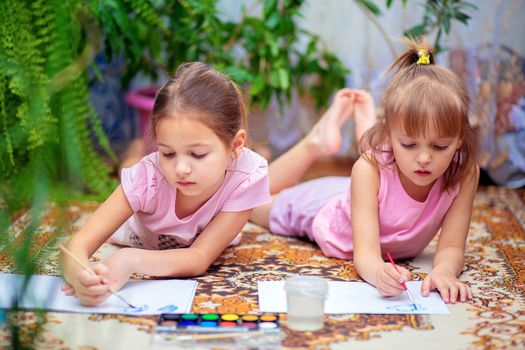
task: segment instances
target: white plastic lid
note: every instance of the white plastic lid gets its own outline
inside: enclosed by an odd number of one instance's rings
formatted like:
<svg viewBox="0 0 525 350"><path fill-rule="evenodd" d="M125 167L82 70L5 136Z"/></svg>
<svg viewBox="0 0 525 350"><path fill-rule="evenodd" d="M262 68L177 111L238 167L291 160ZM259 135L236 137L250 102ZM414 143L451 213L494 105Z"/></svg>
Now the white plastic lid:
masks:
<svg viewBox="0 0 525 350"><path fill-rule="evenodd" d="M328 295L328 284L326 280L320 277L310 276L305 276L299 275L290 278L286 280L284 288L288 294L301 295L310 297L315 298L326 299Z"/></svg>

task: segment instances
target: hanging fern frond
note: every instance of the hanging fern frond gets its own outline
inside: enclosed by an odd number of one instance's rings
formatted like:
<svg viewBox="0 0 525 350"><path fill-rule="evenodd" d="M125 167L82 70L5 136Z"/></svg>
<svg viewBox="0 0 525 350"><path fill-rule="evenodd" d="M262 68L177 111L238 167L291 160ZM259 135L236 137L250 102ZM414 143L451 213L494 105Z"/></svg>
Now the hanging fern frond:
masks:
<svg viewBox="0 0 525 350"><path fill-rule="evenodd" d="M48 183L50 188L64 186L79 191L87 191L97 194L107 194L116 184L108 175L111 169L104 162L93 146L93 137L111 157L115 158L108 141L89 99L88 82L86 72L97 50L101 34L97 36L96 23L80 0L65 2L61 0L37 0L33 1L0 1L0 191L3 198L21 203L30 201L37 186L32 172L38 167L40 174L39 183Z"/></svg>

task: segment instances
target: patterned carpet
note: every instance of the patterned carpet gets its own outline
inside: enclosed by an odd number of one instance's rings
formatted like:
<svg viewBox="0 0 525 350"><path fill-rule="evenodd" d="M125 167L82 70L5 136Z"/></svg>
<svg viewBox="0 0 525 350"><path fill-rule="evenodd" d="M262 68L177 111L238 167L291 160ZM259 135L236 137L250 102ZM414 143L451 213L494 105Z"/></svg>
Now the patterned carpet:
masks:
<svg viewBox="0 0 525 350"><path fill-rule="evenodd" d="M325 328L316 332L293 332L285 328L281 346L289 348L332 349L395 349L408 346L423 346L427 349L486 349L525 348L525 190L508 190L492 187L479 188L476 198L466 254L466 266L461 278L472 285L474 300L465 304L448 305L451 315L418 316L380 315L325 315ZM360 281L351 262L324 257L316 246L311 243L269 234L257 226L247 224L240 246L227 249L204 276L197 278L199 283L193 306L193 312L241 313L258 313L257 281L285 279L293 274L318 275L331 280ZM133 349L150 348L156 317L134 317L111 315L19 312L10 316L19 320L21 340L38 348L83 349ZM32 247L43 252L37 262L39 274L58 275L57 251L53 248L58 222L64 221L69 224L70 232L74 232L96 207L97 203L72 203L65 212L55 208L49 208ZM416 278L422 279L430 269L435 241L419 257L401 263L412 271ZM25 215L19 215L13 225L12 236L20 240L29 218ZM0 253L0 268L2 272L13 272L14 261L2 249ZM117 248L105 244L95 255L94 259L101 259ZM11 339L9 331L5 328L0 331L0 347L8 345ZM44 319L44 324L34 337L37 321Z"/></svg>

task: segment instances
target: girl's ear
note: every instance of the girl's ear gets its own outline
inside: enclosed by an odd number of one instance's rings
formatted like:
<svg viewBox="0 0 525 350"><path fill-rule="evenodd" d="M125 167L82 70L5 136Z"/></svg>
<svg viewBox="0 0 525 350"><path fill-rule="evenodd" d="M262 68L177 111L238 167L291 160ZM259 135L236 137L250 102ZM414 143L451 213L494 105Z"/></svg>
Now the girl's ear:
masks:
<svg viewBox="0 0 525 350"><path fill-rule="evenodd" d="M232 154L233 158L237 158L241 153L243 148L245 145L247 137L247 133L244 129L240 129L235 136L232 143Z"/></svg>

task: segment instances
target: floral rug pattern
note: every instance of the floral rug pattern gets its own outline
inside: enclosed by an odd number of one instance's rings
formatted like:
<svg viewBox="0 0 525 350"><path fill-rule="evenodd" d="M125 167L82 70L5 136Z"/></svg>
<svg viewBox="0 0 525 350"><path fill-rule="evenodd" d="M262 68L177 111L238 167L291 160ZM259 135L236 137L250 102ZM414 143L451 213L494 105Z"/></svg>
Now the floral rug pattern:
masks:
<svg viewBox="0 0 525 350"><path fill-rule="evenodd" d="M441 316L341 314L325 316L325 328L316 332L295 332L283 327L282 347L319 349L328 348L367 348L371 343L377 348L395 348L396 342L402 344L415 334L422 344L440 338L440 347L478 349L525 348L525 190L507 190L500 188L484 187L479 189L476 196L466 253L466 264L461 279L470 282L475 298L468 304L448 305L452 315ZM239 313L258 313L257 281L285 279L294 274L317 275L331 280L348 281L360 281L352 262L324 257L313 243L271 234L257 226L250 224L245 226L241 244L227 249L205 275L197 278L198 286L193 305L193 312ZM21 340L38 348L61 349L95 349L112 348L112 335L118 332L126 348L140 348L151 345L151 338L155 328L157 317L133 317L118 315L25 312L9 313L19 323ZM57 241L68 239L67 235L57 232L58 223L65 223L66 231L75 232L96 207L97 203L73 203L64 210L54 207L49 207L32 243L32 249L40 252L37 262L37 274L59 275ZM423 279L430 268L436 240L419 257L400 263L411 270L416 279ZM23 233L29 222L27 215L22 213L16 217L10 232L13 242L22 242ZM4 247L0 251L0 272L14 272L14 262ZM106 243L94 256L93 260L103 259L116 248ZM10 344L12 334L5 327L0 329L0 347ZM35 327L42 319L44 324L34 337ZM282 314L283 324L286 325L286 315ZM133 276L137 278L152 278L147 276Z"/></svg>

